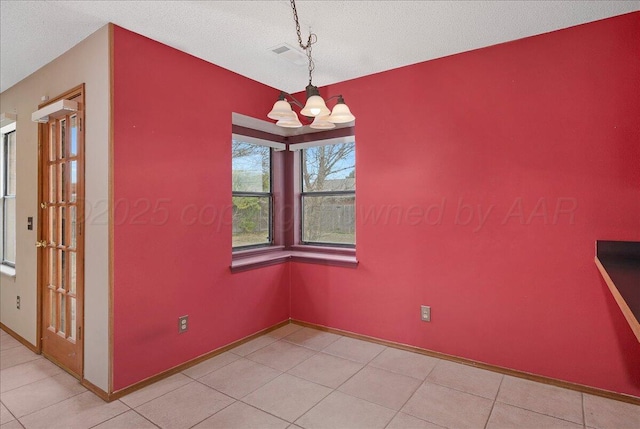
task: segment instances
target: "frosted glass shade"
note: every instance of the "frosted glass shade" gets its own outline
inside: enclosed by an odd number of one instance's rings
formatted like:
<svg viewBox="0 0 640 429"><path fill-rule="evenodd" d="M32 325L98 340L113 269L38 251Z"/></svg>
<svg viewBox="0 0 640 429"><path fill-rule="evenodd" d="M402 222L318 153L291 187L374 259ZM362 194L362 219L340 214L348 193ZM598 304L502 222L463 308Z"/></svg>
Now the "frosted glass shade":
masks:
<svg viewBox="0 0 640 429"><path fill-rule="evenodd" d="M290 105L287 101L283 100L278 100L274 105L271 111L267 115L268 118L275 120L280 120L289 118L293 112Z"/></svg>
<svg viewBox="0 0 640 429"><path fill-rule="evenodd" d="M331 114L327 119L329 122L336 123L346 123L355 120L355 116L351 114L349 107L343 103L339 103L335 105Z"/></svg>
<svg viewBox="0 0 640 429"><path fill-rule="evenodd" d="M325 103L321 96L317 95L313 95L308 98L306 103L304 107L300 113L305 116L310 117L315 117L319 115L328 115L332 112L327 108Z"/></svg>
<svg viewBox="0 0 640 429"><path fill-rule="evenodd" d="M327 120L329 116L327 115L319 115L314 118L314 120L310 126L311 128L316 129L331 129L335 128L335 124Z"/></svg>
<svg viewBox="0 0 640 429"><path fill-rule="evenodd" d="M299 120L296 114L292 111L290 116L286 118L278 120L275 125L282 127L287 128L298 128L302 127L302 123Z"/></svg>

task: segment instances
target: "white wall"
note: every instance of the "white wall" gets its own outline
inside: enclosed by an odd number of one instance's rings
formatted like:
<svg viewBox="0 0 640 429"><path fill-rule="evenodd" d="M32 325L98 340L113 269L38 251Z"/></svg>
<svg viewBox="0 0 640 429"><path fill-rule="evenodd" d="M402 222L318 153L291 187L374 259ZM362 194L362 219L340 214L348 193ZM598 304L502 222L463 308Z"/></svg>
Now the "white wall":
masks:
<svg viewBox="0 0 640 429"><path fill-rule="evenodd" d="M28 231L26 225L27 217L34 216L34 225L38 225L38 183L37 179L38 155L38 127L31 119L31 113L38 109L42 96L46 95L52 98L85 82L85 144L86 176L85 189L87 220L85 230L85 307L84 378L105 391L109 389L109 327L108 250L109 234L106 214L108 195L110 101L109 58L109 26L105 26L71 49L0 95L0 112L17 114L17 236L16 277L0 275L0 321L32 344L36 343L37 293L37 253L34 245L38 238L36 229ZM21 296L21 310L16 309L16 298Z"/></svg>

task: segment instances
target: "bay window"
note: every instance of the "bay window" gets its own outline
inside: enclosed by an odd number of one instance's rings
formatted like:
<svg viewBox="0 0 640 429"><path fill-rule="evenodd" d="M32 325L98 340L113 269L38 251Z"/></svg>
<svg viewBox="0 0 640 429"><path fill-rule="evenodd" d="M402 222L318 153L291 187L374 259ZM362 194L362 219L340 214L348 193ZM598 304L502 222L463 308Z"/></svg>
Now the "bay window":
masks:
<svg viewBox="0 0 640 429"><path fill-rule="evenodd" d="M234 113L232 137L232 257L231 271L235 272L288 261L293 261L355 267L356 221L356 189L355 140L352 126L329 131L299 130L283 132L272 124Z"/></svg>

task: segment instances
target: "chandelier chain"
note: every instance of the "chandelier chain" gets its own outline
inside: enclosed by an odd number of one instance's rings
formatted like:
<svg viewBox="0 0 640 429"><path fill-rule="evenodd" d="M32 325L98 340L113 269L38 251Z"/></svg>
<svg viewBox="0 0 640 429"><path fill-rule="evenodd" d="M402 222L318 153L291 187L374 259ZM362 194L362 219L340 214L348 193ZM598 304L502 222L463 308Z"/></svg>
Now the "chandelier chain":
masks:
<svg viewBox="0 0 640 429"><path fill-rule="evenodd" d="M299 20L295 3L295 0L290 0L291 5L294 17L298 42L301 48L306 52L308 60L309 84L310 86L312 83L312 74L314 70L315 66L314 62L312 58L312 44L316 43L317 39L316 34L310 32L308 39L306 44L303 44Z"/></svg>

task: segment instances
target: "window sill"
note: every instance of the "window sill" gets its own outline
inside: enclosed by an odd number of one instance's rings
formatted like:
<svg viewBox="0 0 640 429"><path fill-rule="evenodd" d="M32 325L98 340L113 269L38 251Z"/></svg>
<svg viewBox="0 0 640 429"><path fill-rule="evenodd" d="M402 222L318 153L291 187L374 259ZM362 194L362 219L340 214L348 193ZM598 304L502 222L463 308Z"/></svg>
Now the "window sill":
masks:
<svg viewBox="0 0 640 429"><path fill-rule="evenodd" d="M240 272L272 265L284 263L290 261L352 268L356 268L358 264L355 254L355 249L348 249L313 246L296 246L286 249L282 246L277 246L266 249L239 251L233 253L232 262L230 269L232 273Z"/></svg>
<svg viewBox="0 0 640 429"><path fill-rule="evenodd" d="M231 269L232 273L283 263L287 261L290 257L289 252L285 251L283 246L271 246L273 247L245 250L233 252L232 258Z"/></svg>
<svg viewBox="0 0 640 429"><path fill-rule="evenodd" d="M0 274L10 277L15 278L16 276L16 272L14 267L10 267L6 265L1 265L0 263Z"/></svg>
<svg viewBox="0 0 640 429"><path fill-rule="evenodd" d="M291 260L295 262L312 263L326 265L356 268L358 264L354 248L331 247L325 246L303 245L296 245L290 247L291 255Z"/></svg>

